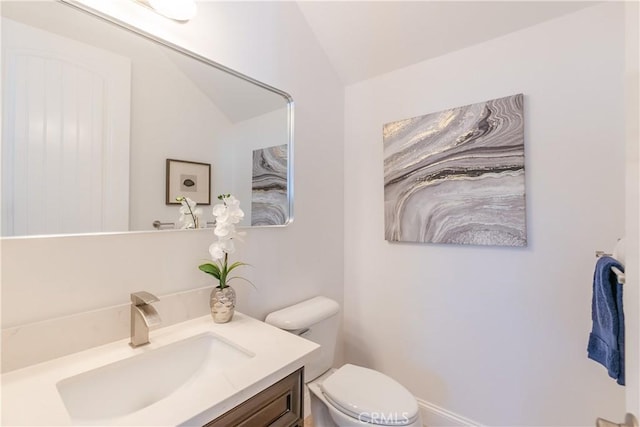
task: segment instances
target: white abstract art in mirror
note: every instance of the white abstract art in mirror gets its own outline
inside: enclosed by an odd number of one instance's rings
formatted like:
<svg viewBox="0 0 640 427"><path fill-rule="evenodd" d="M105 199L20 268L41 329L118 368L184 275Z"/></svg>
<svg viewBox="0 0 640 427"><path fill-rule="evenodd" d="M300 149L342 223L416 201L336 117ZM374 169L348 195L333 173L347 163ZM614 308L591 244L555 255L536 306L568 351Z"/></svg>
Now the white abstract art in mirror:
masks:
<svg viewBox="0 0 640 427"><path fill-rule="evenodd" d="M385 124L383 129L384 167L385 238L389 241L511 246L526 246L525 208L524 135L523 94L506 97Z"/></svg>
<svg viewBox="0 0 640 427"><path fill-rule="evenodd" d="M282 224L287 218L287 169L288 149L287 144L255 150L253 152L252 185L251 225L258 226Z"/></svg>

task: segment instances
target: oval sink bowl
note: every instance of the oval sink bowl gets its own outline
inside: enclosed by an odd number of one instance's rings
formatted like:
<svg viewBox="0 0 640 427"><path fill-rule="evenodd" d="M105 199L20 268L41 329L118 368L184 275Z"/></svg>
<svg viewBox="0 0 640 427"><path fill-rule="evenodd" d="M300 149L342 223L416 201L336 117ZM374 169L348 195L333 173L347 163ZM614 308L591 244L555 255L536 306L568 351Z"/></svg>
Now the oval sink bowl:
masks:
<svg viewBox="0 0 640 427"><path fill-rule="evenodd" d="M120 417L140 410L166 397L178 389L207 364L218 365L220 372L251 358L253 354L208 332L180 341L59 381L56 386L70 416L76 420L96 420Z"/></svg>

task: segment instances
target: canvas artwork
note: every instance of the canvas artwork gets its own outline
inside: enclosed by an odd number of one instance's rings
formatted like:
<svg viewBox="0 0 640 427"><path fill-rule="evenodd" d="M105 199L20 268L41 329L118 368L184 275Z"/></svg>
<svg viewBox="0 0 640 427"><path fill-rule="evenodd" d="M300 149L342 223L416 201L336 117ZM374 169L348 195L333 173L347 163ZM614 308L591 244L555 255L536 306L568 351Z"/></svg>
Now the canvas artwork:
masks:
<svg viewBox="0 0 640 427"><path fill-rule="evenodd" d="M422 242L479 245L526 246L525 207L524 138L523 94L515 95L385 124L383 128L385 232L386 240L396 242Z"/></svg>
<svg viewBox="0 0 640 427"><path fill-rule="evenodd" d="M252 186L251 225L255 226L274 225L281 225L286 223L289 216L287 187L288 155L288 144L274 146L253 151Z"/></svg>

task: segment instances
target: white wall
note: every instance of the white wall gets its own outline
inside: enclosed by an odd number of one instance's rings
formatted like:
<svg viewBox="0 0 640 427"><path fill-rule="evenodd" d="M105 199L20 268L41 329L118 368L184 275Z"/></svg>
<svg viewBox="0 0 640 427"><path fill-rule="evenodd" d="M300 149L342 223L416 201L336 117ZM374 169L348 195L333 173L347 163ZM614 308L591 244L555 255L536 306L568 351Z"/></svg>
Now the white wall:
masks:
<svg viewBox="0 0 640 427"><path fill-rule="evenodd" d="M215 194L232 192L240 200L244 201L244 209L245 217L240 224L251 225L251 212L253 169L253 151L259 149L282 145L287 139L287 120L288 112L286 107L268 113L239 122L234 123L221 137L222 143L220 148L234 154L231 161L226 166L231 170L223 174L229 182L222 186L218 187L219 191Z"/></svg>
<svg viewBox="0 0 640 427"><path fill-rule="evenodd" d="M486 425L592 426L596 415L618 420L624 413L624 389L608 378L604 369L586 357L586 346L591 324L590 302L595 250L612 250L617 238L624 234L625 149L623 87L624 55L624 6L617 2L597 6L353 85L346 88L345 115L345 352L347 360L371 366L395 377L421 399ZM384 241L382 131L383 123L522 92L525 96L525 133L528 248L511 248L425 244L391 244Z"/></svg>
<svg viewBox="0 0 640 427"><path fill-rule="evenodd" d="M639 248L640 236L640 177L639 156L640 131L639 124L640 110L639 106L640 100L640 4L636 2L625 2L625 9L625 111L626 149L626 216L625 220L626 232L626 259L625 272L627 280L625 287L624 300L626 332L625 344L627 353L625 370L626 380L626 411L637 415L640 414L640 272L640 252Z"/></svg>
<svg viewBox="0 0 640 427"><path fill-rule="evenodd" d="M285 228L249 229L237 258L253 265L243 272L258 288L239 285L239 310L259 318L273 310L321 293L342 302L343 258L343 88L294 3L199 2L199 15L187 24L180 24L161 18L135 2L126 1L100 2L93 2L98 8L109 9L125 21L137 24L223 64L290 93L296 102L295 143L296 222ZM215 238L210 230L178 232L159 232L98 236L2 239L2 328L70 315L117 304L127 304L130 292L143 289L159 295L204 286L211 283L197 268L198 263L208 256L207 247Z"/></svg>
<svg viewBox="0 0 640 427"><path fill-rule="evenodd" d="M214 171L219 164L221 157L215 155L214 150L221 140L220 134L232 125L223 113L202 90L198 87L161 51L147 46L145 53L132 57L131 163L130 184L130 216L129 231L153 230L152 223L156 220L178 223L180 205L165 205L166 158L209 163ZM203 221L212 221L211 208L204 206Z"/></svg>

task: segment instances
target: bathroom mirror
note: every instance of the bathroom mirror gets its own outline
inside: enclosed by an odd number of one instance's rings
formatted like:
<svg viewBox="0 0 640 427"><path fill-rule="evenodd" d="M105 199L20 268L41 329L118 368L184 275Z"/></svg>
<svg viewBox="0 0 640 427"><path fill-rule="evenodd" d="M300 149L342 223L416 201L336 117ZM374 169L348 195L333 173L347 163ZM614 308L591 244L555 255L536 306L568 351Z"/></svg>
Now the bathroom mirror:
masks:
<svg viewBox="0 0 640 427"><path fill-rule="evenodd" d="M245 216L242 226L283 226L292 219L292 145L293 107L290 95L175 46L60 1L2 1L2 236L56 235L181 228L179 206L175 196L189 197L200 203L199 227L213 226L211 208L219 194L231 193L240 200Z"/></svg>

